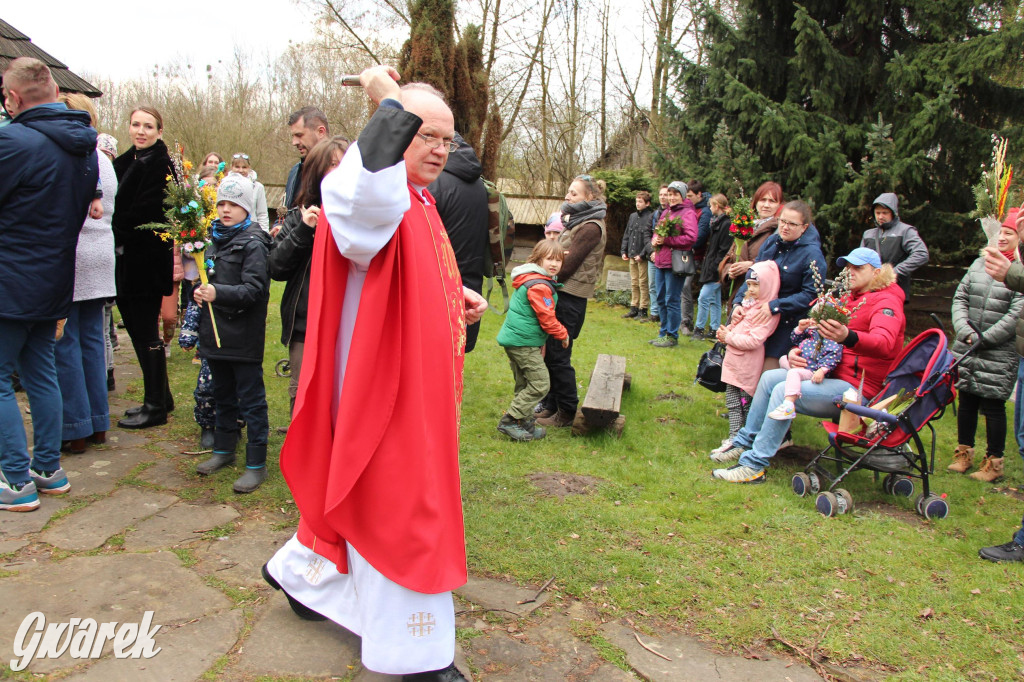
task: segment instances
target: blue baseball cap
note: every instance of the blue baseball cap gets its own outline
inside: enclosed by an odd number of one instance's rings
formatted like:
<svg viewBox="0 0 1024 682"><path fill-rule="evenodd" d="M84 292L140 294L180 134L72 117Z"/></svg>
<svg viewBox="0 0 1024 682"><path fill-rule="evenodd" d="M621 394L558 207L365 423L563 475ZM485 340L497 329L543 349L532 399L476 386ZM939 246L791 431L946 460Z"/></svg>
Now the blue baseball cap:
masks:
<svg viewBox="0 0 1024 682"><path fill-rule="evenodd" d="M880 268L882 264L878 253L869 248L863 247L859 247L854 249L847 255L837 259L836 264L840 267L844 267L848 265L858 266L868 264L876 268Z"/></svg>

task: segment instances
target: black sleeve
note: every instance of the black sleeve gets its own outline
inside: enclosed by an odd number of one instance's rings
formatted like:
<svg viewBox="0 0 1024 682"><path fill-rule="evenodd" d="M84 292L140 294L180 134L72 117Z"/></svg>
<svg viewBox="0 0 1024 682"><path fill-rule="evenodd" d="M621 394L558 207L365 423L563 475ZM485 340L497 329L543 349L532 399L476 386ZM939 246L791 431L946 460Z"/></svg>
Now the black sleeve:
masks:
<svg viewBox="0 0 1024 682"><path fill-rule="evenodd" d="M402 159L403 155L422 124L422 119L414 114L391 106L380 106L359 135L358 142L364 168L372 173L398 164Z"/></svg>
<svg viewBox="0 0 1024 682"><path fill-rule="evenodd" d="M258 238L254 238L245 245L244 257L239 284L215 284L216 294L215 306L229 308L247 309L263 298L269 290L270 282L268 267L268 246Z"/></svg>
<svg viewBox="0 0 1024 682"><path fill-rule="evenodd" d="M287 212L282 228L274 240L269 258L269 267L270 275L274 280L287 281L302 269L312 255L315 231L302 221L300 208L293 208Z"/></svg>

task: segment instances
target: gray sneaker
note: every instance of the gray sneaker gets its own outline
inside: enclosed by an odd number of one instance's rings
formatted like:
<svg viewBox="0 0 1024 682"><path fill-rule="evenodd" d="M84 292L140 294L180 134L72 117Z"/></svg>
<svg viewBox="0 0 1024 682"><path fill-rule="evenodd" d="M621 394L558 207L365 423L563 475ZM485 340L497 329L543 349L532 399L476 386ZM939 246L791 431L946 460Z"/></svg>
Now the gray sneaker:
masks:
<svg viewBox="0 0 1024 682"><path fill-rule="evenodd" d="M497 430L506 435L514 441L523 442L531 441L535 439L534 431L532 425L523 424L523 420L514 419L507 413L502 417L497 426Z"/></svg>
<svg viewBox="0 0 1024 682"><path fill-rule="evenodd" d="M43 494L54 495L59 495L68 492L71 487L65 472L60 466L57 470L47 475L43 472L39 472L34 469L30 469L30 475L38 492Z"/></svg>
<svg viewBox="0 0 1024 682"><path fill-rule="evenodd" d="M0 475L0 510L19 512L32 511L40 506L39 499L35 483L30 481L17 488L11 485Z"/></svg>
<svg viewBox="0 0 1024 682"><path fill-rule="evenodd" d="M738 460L745 450L745 448L738 446L734 446L722 451L714 451L710 454L709 458L713 461L720 463L728 463Z"/></svg>
<svg viewBox="0 0 1024 682"><path fill-rule="evenodd" d="M674 336L667 335L656 340L651 343L652 346L658 348L663 348L674 347L678 345L678 341Z"/></svg>

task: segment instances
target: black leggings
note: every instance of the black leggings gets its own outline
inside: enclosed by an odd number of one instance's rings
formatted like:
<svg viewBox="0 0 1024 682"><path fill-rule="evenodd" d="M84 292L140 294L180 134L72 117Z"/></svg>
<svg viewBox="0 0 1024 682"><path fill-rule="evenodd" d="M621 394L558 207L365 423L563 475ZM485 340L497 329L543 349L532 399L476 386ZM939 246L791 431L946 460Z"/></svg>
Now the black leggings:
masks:
<svg viewBox="0 0 1024 682"><path fill-rule="evenodd" d="M960 444L974 447L979 411L985 416L986 425L987 457L1003 458L1007 429L1007 422L1005 410L1005 401L992 398L986 398L961 390L959 399L958 420L958 440Z"/></svg>

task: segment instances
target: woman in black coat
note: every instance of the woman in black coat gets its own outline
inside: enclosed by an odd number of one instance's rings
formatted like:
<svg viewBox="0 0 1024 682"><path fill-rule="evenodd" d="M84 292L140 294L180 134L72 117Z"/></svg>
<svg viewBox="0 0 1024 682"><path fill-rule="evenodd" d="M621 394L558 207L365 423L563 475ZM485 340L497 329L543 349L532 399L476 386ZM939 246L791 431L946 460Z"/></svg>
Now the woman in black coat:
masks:
<svg viewBox="0 0 1024 682"><path fill-rule="evenodd" d="M282 227L275 237L269 259L269 268L272 279L286 282L280 307L282 322L282 342L289 350L290 379L289 390L291 409L294 410L302 362L306 325L310 268L316 226L321 206L320 186L324 176L338 166L348 146L348 139L337 136L317 145L309 152L304 162L304 171L295 204L287 213ZM279 427L280 431L286 431L287 427Z"/></svg>
<svg viewBox="0 0 1024 682"><path fill-rule="evenodd" d="M136 429L167 423L167 413L173 410L173 402L168 385L164 345L157 328L162 298L172 292L172 243L161 239L155 231L137 229L141 224L166 222L164 201L168 180L175 172L166 146L162 139L162 116L152 107L139 107L131 113L129 134L133 147L113 161L118 183L112 226L115 238L116 256L115 274L118 308L141 367L144 383L144 404L139 408L130 408L118 425L123 428Z"/></svg>

